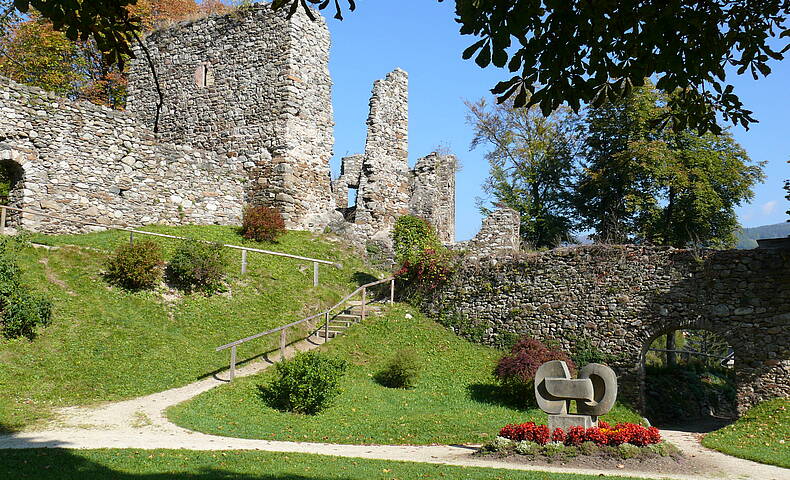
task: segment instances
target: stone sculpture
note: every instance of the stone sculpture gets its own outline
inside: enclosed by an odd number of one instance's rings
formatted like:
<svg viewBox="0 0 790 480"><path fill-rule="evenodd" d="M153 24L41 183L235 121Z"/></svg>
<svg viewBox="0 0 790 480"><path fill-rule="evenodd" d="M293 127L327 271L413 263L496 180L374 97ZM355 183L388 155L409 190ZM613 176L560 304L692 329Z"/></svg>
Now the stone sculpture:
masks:
<svg viewBox="0 0 790 480"><path fill-rule="evenodd" d="M597 426L597 417L608 413L615 403L617 392L617 377L612 369L602 364L591 363L582 368L577 379L573 379L565 362L558 359L544 363L537 370L534 381L536 398L539 407L549 415L549 429L561 428L565 431L574 426L582 426L586 428ZM570 401L575 400L578 414L569 414Z"/></svg>

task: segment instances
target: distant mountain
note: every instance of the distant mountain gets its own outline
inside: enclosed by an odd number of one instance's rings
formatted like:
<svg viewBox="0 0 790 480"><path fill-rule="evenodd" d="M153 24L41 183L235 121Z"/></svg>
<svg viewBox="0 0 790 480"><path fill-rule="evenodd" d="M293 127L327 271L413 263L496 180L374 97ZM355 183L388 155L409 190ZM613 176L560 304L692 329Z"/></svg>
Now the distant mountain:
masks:
<svg viewBox="0 0 790 480"><path fill-rule="evenodd" d="M741 231L737 233L738 241L736 248L741 249L749 249L758 247L756 240L768 238L781 238L790 236L790 222L784 222L775 224L748 228L745 228Z"/></svg>

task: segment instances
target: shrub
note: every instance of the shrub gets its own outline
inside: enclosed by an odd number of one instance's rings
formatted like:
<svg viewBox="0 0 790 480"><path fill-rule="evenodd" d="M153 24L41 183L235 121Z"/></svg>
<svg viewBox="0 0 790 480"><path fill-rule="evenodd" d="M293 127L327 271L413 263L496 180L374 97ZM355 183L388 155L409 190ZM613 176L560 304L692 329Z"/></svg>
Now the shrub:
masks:
<svg viewBox="0 0 790 480"><path fill-rule="evenodd" d="M106 276L112 283L128 289L147 289L155 287L161 279L165 263L159 245L151 241L137 241L132 245L124 245L118 248L108 260L106 266Z"/></svg>
<svg viewBox="0 0 790 480"><path fill-rule="evenodd" d="M509 451L514 446L514 442L510 439L498 436L483 446L484 450L495 452L500 452L500 453Z"/></svg>
<svg viewBox="0 0 790 480"><path fill-rule="evenodd" d="M454 253L441 246L436 249L427 249L419 253L413 261L409 260L405 261L395 275L400 283L402 289L406 289L412 295L419 295L432 291L449 279L454 270L453 261Z"/></svg>
<svg viewBox="0 0 790 480"><path fill-rule="evenodd" d="M405 349L397 352L385 367L385 368L376 375L376 380L383 385L390 388L401 388L406 389L413 388L416 384L419 374L419 361L416 351L409 349Z"/></svg>
<svg viewBox="0 0 790 480"><path fill-rule="evenodd" d="M24 289L20 288L0 302L0 309L2 313L0 317L0 328L5 338L16 338L24 336L30 339L34 339L36 327L50 325L51 319L52 303L44 297L30 293Z"/></svg>
<svg viewBox="0 0 790 480"><path fill-rule="evenodd" d="M167 266L167 274L170 281L178 287L187 291L197 290L209 293L214 293L220 289L225 276L225 260L223 252L223 248L220 244L203 242L192 240L183 240Z"/></svg>
<svg viewBox="0 0 790 480"><path fill-rule="evenodd" d="M21 238L5 237L0 239L0 333L7 338L17 338L22 336L32 339L35 335L35 329L40 326L46 326L51 322L52 303L45 297L32 293L20 280L20 271L14 259L26 241Z"/></svg>
<svg viewBox="0 0 790 480"><path fill-rule="evenodd" d="M408 262L414 263L419 255L426 250L435 250L442 246L432 225L424 219L410 215L406 215L398 218L395 223L392 234L393 246L395 252L396 260L401 264Z"/></svg>
<svg viewBox="0 0 790 480"><path fill-rule="evenodd" d="M244 209L241 230L243 238L251 239L259 242L264 241L269 242L273 242L286 231L284 221L279 211L273 208L262 206L248 206Z"/></svg>
<svg viewBox="0 0 790 480"><path fill-rule="evenodd" d="M267 385L259 387L261 395L269 406L284 411L314 415L329 407L337 396L341 393L340 381L347 367L346 361L324 356L315 352L306 352L298 355L289 361L278 363L276 367L278 377Z"/></svg>
<svg viewBox="0 0 790 480"><path fill-rule="evenodd" d="M616 360L618 356L604 353L596 346L592 342L589 338L583 337L579 337L573 340L573 348L570 356L576 365L583 366L589 363L594 363L607 364Z"/></svg>
<svg viewBox="0 0 790 480"><path fill-rule="evenodd" d="M540 341L525 335L512 347L509 353L500 358L493 373L508 393L521 403L528 405L534 403L533 380L538 368L544 363L553 360L562 360L566 362L571 372L575 372L575 365L568 355L563 352L558 348L550 348Z"/></svg>

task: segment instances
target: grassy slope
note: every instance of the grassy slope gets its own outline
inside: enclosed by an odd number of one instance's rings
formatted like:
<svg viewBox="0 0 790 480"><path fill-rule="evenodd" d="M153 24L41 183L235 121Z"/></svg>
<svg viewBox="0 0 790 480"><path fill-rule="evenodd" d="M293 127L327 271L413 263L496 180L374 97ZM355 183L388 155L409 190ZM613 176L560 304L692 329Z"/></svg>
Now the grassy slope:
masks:
<svg viewBox="0 0 790 480"><path fill-rule="evenodd" d="M42 330L35 340L0 341L0 431L19 428L47 415L51 407L115 400L145 394L188 383L227 364L227 352L214 353L215 346L297 319L300 315L314 313L320 304L327 304L356 287L355 273L366 270L357 257L337 246L303 232L288 232L277 245L264 244L263 248L307 255L343 263L343 269L321 266L319 288L312 288L312 266L289 259L258 254L249 254L248 276L238 274L240 252L230 252L230 294L207 297L195 295L165 300L161 293L145 292L130 293L107 285L100 275L107 253L129 237L117 231L74 236L37 236L34 241L56 245L79 245L90 248L64 247L58 250L25 249L18 258L28 284L49 294L54 302L53 325ZM238 236L231 227L191 227L153 227L157 231L261 247ZM240 360L269 349L273 342L251 342L239 350ZM177 244L174 240L158 239L169 255Z"/></svg>
<svg viewBox="0 0 790 480"><path fill-rule="evenodd" d="M447 466L420 463L384 461L289 453L273 453L249 451L227 451L205 452L177 450L40 450L0 450L0 478L48 480L168 480L179 479L208 480L232 478L239 480L359 480L424 479L507 480L594 480L600 476L557 474L542 472L522 472L511 470ZM606 477L615 480L630 480L630 477Z"/></svg>
<svg viewBox="0 0 790 480"><path fill-rule="evenodd" d="M790 399L777 398L760 404L750 409L747 413L734 423L705 436L702 442L704 446L715 449L727 454L763 463L790 468Z"/></svg>
<svg viewBox="0 0 790 480"><path fill-rule="evenodd" d="M304 416L279 412L264 405L257 395L257 386L269 379L274 372L270 371L217 388L169 410L169 417L182 426L204 432L237 437L363 444L367 443L388 444L473 443L488 440L506 423L532 421L546 423L546 415L539 410L519 411L496 397L492 368L501 351L473 344L451 334L444 328L404 306L396 306L385 317L371 318L366 324L355 326L344 336L325 346L328 353L347 359L352 365L343 381L344 392L331 408L317 416ZM376 383L372 376L402 347L410 347L420 352L423 372L415 390L388 389ZM639 417L621 406L606 418L610 421L639 421ZM413 314L413 319L406 319L406 312Z"/></svg>

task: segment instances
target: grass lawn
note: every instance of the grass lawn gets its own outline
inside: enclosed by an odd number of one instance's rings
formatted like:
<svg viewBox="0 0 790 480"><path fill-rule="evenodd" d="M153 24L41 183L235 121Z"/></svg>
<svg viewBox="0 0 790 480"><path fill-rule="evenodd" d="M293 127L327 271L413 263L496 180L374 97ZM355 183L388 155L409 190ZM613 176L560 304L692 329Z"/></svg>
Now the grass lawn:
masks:
<svg viewBox="0 0 790 480"><path fill-rule="evenodd" d="M332 407L316 416L282 413L265 405L258 396L258 386L273 377L273 369L214 389L168 411L169 418L183 427L214 434L248 438L362 444L446 444L483 442L491 438L507 423L531 421L545 423L548 417L538 409L521 411L499 397L491 372L502 351L470 343L406 306L397 305L382 317L372 317L366 323L352 327L345 335L323 347L327 353L346 359L351 365L343 381L343 392ZM418 351L423 370L415 390L390 389L377 384L372 376L404 346ZM641 417L618 405L606 419L611 422L624 421L638 422Z"/></svg>
<svg viewBox="0 0 790 480"><path fill-rule="evenodd" d="M28 450L0 450L0 478L47 480L165 480L178 479L205 480L221 479L252 480L351 480L436 479L493 480L594 480L600 476L557 474L541 472L523 472L512 470L449 466L419 463L370 460L317 455L247 451L225 451L207 452L176 450L92 450L32 449ZM613 480L629 480L630 477L607 477Z"/></svg>
<svg viewBox="0 0 790 480"><path fill-rule="evenodd" d="M790 468L790 399L778 398L763 402L752 408L743 416L734 423L705 436L702 442L704 446L738 457L763 463L775 465L786 468Z"/></svg>
<svg viewBox="0 0 790 480"><path fill-rule="evenodd" d="M152 227L155 231L306 255L342 263L344 267L320 266L320 287L312 288L312 265L285 258L252 253L248 257L248 275L239 274L240 252L228 250L229 270L229 292L209 297L198 295L172 295L166 288L153 292L130 292L108 285L101 275L108 254L123 242L128 242L128 235L115 231L78 235L51 236L35 235L35 242L63 246L56 250L25 248L17 260L24 273L25 282L50 296L54 305L52 325L40 331L36 340L0 340L0 432L18 429L46 417L52 407L118 400L159 391L188 383L227 366L228 352L214 352L216 346L314 313L356 287L368 271L358 256L340 246L305 232L289 232L276 244L258 244L241 238L232 227L212 226ZM239 348L239 359L260 355L274 345L276 338L269 341L250 342ZM162 244L168 258L179 241L149 237Z"/></svg>

